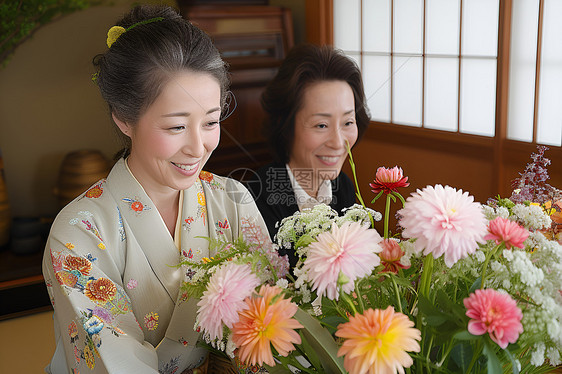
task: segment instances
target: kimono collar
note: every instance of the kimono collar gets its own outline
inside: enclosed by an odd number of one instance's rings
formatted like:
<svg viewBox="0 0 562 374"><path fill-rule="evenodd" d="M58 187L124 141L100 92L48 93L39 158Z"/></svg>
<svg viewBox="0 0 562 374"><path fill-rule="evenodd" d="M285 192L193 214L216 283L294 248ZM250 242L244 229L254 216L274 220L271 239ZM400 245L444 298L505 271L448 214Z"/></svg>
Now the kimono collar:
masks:
<svg viewBox="0 0 562 374"><path fill-rule="evenodd" d="M175 303L179 290L181 274L181 269L176 266L179 262L179 252L166 226L155 205L140 184L128 169L124 159L120 159L114 166L107 179L107 184L121 214L127 235L127 240L135 240L141 248L156 275Z"/></svg>

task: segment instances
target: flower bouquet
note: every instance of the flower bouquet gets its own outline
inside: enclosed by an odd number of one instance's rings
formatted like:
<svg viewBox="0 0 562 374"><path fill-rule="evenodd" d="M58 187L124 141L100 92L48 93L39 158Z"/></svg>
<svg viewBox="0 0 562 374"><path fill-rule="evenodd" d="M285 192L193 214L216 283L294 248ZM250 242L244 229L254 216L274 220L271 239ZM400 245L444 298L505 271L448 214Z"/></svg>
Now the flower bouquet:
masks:
<svg viewBox="0 0 562 374"><path fill-rule="evenodd" d="M548 372L561 363L562 343L562 250L560 234L562 193L547 183L545 147L541 147L516 183L512 197L491 199L483 206L467 193L448 186L429 186L415 192L405 200L398 191L409 184L400 168L379 168L371 186L376 198L386 197L385 216L366 207L359 193L358 198L362 205L355 205L340 215L324 204L282 220L276 239L276 246L294 249L300 259L295 267L284 279L286 267L273 265L282 262L270 249L252 249L243 241L221 244L220 259L197 265L195 281L187 287L193 296L201 297L196 328L201 328L207 343L253 369L272 372L333 373L535 373ZM389 208L392 203L403 204L397 214L399 229L392 234L389 229ZM373 228L383 220L382 236Z"/></svg>

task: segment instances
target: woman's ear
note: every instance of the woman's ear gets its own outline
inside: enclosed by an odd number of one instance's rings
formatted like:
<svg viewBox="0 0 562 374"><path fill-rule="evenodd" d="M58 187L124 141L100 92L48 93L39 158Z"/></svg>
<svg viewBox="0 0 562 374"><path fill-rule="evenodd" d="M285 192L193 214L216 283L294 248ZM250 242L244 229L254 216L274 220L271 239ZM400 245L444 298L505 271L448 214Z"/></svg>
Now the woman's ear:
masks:
<svg viewBox="0 0 562 374"><path fill-rule="evenodd" d="M112 117L114 121L122 133L130 138L131 137L132 127L127 123L120 120L116 117L114 113L112 113Z"/></svg>

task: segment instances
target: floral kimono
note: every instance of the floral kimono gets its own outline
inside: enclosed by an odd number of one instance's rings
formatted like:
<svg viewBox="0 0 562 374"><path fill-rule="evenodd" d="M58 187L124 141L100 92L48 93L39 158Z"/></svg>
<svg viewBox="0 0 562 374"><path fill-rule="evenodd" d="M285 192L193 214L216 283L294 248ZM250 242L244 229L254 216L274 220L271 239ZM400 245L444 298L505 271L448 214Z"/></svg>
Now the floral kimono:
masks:
<svg viewBox="0 0 562 374"><path fill-rule="evenodd" d="M154 204L121 159L114 167L107 178L97 183L61 211L54 222L46 248L43 263L43 272L54 309L54 321L57 346L53 359L46 370L53 373L179 373L199 365L206 358L206 350L196 347L199 335L194 326L198 300L189 298L180 292L181 283L189 280L193 274L189 269L177 266L183 257L198 260L215 255L209 251L208 238L236 239L241 234L248 241L269 246L270 241L264 222L247 190L237 181L204 172L193 186L183 192L180 201L180 212L173 240Z"/></svg>

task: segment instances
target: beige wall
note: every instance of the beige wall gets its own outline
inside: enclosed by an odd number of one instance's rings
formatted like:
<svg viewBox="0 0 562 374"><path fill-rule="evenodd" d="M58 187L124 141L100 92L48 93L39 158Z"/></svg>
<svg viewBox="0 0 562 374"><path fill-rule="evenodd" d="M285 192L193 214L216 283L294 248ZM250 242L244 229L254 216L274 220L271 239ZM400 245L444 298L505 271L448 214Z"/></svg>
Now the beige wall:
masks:
<svg viewBox="0 0 562 374"><path fill-rule="evenodd" d="M106 49L105 41L107 31L120 16L129 9L132 0L113 0L110 6L98 6L66 16L44 26L35 33L33 38L20 45L5 68L0 68L0 150L3 157L10 204L14 216L55 215L59 208L53 192L60 164L65 154L78 149L99 149L109 158L120 148L105 106L96 87L90 78L93 71L92 58Z"/></svg>

